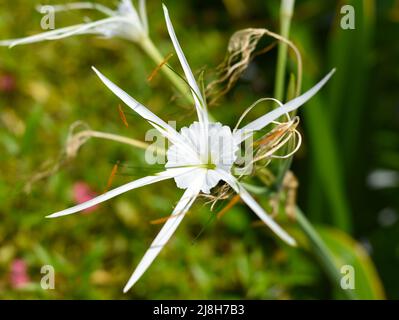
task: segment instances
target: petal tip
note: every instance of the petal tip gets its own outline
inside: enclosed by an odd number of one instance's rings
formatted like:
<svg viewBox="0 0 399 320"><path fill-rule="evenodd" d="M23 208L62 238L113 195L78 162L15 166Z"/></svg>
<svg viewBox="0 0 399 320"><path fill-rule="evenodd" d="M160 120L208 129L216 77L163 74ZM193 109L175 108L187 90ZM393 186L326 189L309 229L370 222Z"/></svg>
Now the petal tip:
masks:
<svg viewBox="0 0 399 320"><path fill-rule="evenodd" d="M99 77L101 81L105 82L104 77L105 79L104 75L96 68L97 67L91 66L91 68L95 73L97 76L98 77Z"/></svg>
<svg viewBox="0 0 399 320"><path fill-rule="evenodd" d="M123 293L125 294L130 290L133 285L134 284L131 284L128 282L123 289Z"/></svg>
<svg viewBox="0 0 399 320"><path fill-rule="evenodd" d="M291 238L290 237L288 244L293 247L298 247L298 245L295 239Z"/></svg>

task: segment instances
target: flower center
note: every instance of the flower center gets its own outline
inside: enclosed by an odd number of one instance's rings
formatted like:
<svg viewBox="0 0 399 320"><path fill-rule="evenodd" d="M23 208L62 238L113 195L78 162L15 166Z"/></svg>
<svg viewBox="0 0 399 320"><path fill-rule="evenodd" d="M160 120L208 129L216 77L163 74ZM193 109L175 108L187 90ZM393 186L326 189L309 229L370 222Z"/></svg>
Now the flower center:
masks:
<svg viewBox="0 0 399 320"><path fill-rule="evenodd" d="M232 167L237 157L238 144L235 140L230 128L219 123L209 123L207 128L198 122L194 122L188 127L183 127L180 132L181 135L186 144L175 144L170 147L167 152L167 159L166 168L186 167L188 169L186 173L175 178L175 182L179 188L186 189L192 182L198 174L206 173L205 181L200 191L206 193L210 193L210 189L217 185L220 180L216 170L223 170L230 173Z"/></svg>

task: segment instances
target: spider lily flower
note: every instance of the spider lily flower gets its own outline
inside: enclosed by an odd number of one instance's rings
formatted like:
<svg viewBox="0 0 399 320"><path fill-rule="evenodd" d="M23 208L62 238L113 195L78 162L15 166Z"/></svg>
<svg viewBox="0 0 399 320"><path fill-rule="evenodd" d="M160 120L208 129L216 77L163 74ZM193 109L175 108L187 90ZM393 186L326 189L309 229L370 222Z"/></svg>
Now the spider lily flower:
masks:
<svg viewBox="0 0 399 320"><path fill-rule="evenodd" d="M86 209L131 190L168 179L174 179L178 188L185 190L175 208L135 270L125 287L124 292L128 291L144 273L171 237L200 193L209 194L216 185L222 181L228 184L241 198L256 215L279 237L290 245L296 246L295 240L275 222L255 200L245 188L243 184L233 175L232 169L237 158L237 152L245 138L257 131L262 129L279 117L298 108L311 98L328 80L334 72L334 69L309 91L237 130L232 130L227 126L217 122L211 122L209 119L204 98L201 93L183 52L177 39L166 7L164 6L164 12L167 28L192 93L198 119L188 127L182 127L180 133L133 98L93 67L93 69L104 84L129 107L138 114L170 141L171 145L167 152L167 160L164 171L135 180L105 193L86 202L53 214L47 217L53 218L72 214Z"/></svg>
<svg viewBox="0 0 399 320"><path fill-rule="evenodd" d="M49 40L56 40L76 35L93 34L108 38L113 37L120 37L134 42L138 42L142 39L148 37L148 25L145 4L145 0L139 0L139 11L137 11L130 0L120 0L119 5L115 11L103 5L89 2L79 2L62 5L57 5L52 7L55 12L73 10L90 9L99 11L106 16L104 19L99 20L57 29L45 32L35 35L23 38L6 40L0 41L0 46L6 46L13 47L18 45L34 43Z"/></svg>

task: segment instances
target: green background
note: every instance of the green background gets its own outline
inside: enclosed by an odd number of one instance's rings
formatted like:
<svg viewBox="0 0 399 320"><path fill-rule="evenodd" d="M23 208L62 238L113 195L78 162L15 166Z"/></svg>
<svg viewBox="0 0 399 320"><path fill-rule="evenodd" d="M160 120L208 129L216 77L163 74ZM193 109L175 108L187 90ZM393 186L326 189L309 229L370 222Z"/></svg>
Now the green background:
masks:
<svg viewBox="0 0 399 320"><path fill-rule="evenodd" d="M94 65L124 89L164 119L172 119L185 124L193 121L195 114L160 73L149 84L147 78L155 66L136 45L123 40L80 36L57 41L0 49L0 78L16 82L9 91L2 87L0 93L0 298L92 299L173 298L307 299L342 298L328 279L322 266L305 244L298 249L289 248L274 240L267 228L253 226L255 215L243 205L237 205L220 220L208 221L213 214L203 200L197 202L170 242L136 286L126 296L122 292L123 286L160 228L149 221L169 215L181 194L172 180L134 191L102 204L95 212L51 220L44 219L45 215L74 205L72 191L74 183L85 180L98 194L104 190L114 163L120 161L122 166L112 185L119 185L143 175L144 161L143 152L121 144L93 139L86 143L75 158L50 177L35 183L29 193L23 192L23 185L48 162L55 161L64 147L70 125L80 119L93 129L120 134L142 140L149 126L140 118L127 112L128 128L123 125L118 112L119 100L100 83L89 67ZM298 203L340 261L354 265L357 271L356 292L359 298L399 299L399 225L396 221L399 207L398 185L376 190L367 183L370 173L377 169L399 171L399 58L399 2L363 0L331 1L297 0L290 37L301 51L304 63L304 90L308 89L329 70L336 66L337 71L332 81L300 111L304 144L293 160L293 169L299 180ZM224 57L229 38L237 30L249 27L265 28L279 32L279 1L224 0L220 1L166 1L180 42L194 73L205 69L207 81L215 75L214 70ZM232 91L211 109L216 119L233 127L241 114L254 100L273 95L276 49L256 58ZM41 15L35 11L35 1L15 0L0 3L0 35L2 39L20 37L40 32ZM173 50L165 25L160 2L149 0L147 5L151 37L165 56ZM31 284L22 289L13 289L10 283L10 265L17 257L26 261ZM353 4L356 14L356 30L344 30L339 27L340 9L343 4ZM45 264L52 264L56 271L55 290L44 291L40 287L40 267ZM98 16L88 11L57 14L56 27L79 23L84 15ZM295 71L295 61L291 55L288 64L289 70ZM169 62L179 71L175 55ZM270 44L272 40L265 38L259 46ZM266 208L268 199L258 199ZM102 2L112 7L112 1Z"/></svg>

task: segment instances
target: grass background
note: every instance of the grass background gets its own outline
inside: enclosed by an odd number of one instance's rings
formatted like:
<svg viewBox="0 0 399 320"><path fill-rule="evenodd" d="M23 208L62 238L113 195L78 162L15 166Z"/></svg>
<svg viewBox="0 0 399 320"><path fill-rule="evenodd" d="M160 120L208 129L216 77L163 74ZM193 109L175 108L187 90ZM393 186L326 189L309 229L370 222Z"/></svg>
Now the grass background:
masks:
<svg viewBox="0 0 399 320"><path fill-rule="evenodd" d="M92 139L82 147L77 157L47 179L35 183L28 194L23 191L24 184L47 161L56 160L64 145L70 125L77 120L85 121L92 129L115 133L143 140L148 125L136 116L128 115L129 129L122 124L118 112L119 100L106 90L90 69L93 64L128 92L165 119L173 119L187 124L196 116L160 74L150 84L145 80L155 66L135 45L122 40L81 36L58 41L22 46L12 49L0 48L0 79L14 82L10 90L2 85L0 97L0 298L96 299L179 298L319 299L341 297L329 282L321 265L309 250L288 248L273 239L267 228L253 226L254 216L244 205L236 205L222 220L209 224L210 208L199 201L153 265L128 294L122 294L122 288L161 226L149 224L151 220L168 215L181 194L172 181L139 189L102 204L95 212L52 220L43 219L45 215L73 205L72 189L75 182L83 180L99 193L103 191L115 161L136 167L145 166L143 152L120 144ZM297 0L290 38L298 45L304 58L305 90L333 67L338 68L334 79L300 112L304 144L293 161L293 170L300 180L298 202L312 223L316 224L336 256L359 266L359 277L356 283L359 297L399 299L399 262L398 183L392 187L375 190L367 183L370 173L377 169L399 171L398 23L399 19L399 1L350 0L346 1L323 1ZM254 1L227 0L213 1L167 2L178 36L192 68L197 72L203 68L210 79L217 65L223 60L229 38L233 32L245 27L260 27L278 31L279 1ZM276 54L274 50L255 59L237 85L211 112L224 123L233 126L246 107L261 97L272 96ZM3 40L40 32L41 15L34 11L35 1L17 0L0 4L0 34ZM151 37L165 55L173 50L165 26L160 2L148 0L148 9ZM13 259L25 259L32 284L22 289L13 289L10 283L10 267ZM56 272L56 290L47 291L40 289L40 267L45 264L54 265ZM356 30L342 30L339 25L342 4L353 4L356 14ZM83 15L75 12L57 15L56 27L81 21ZM141 174L138 170L125 168L115 179L114 186L123 184ZM289 59L289 69L295 70L294 60ZM169 63L178 66L175 56ZM266 206L268 199L259 199ZM204 225L206 230L197 238ZM103 1L111 7L113 1ZM371 260L364 256L367 251Z"/></svg>

